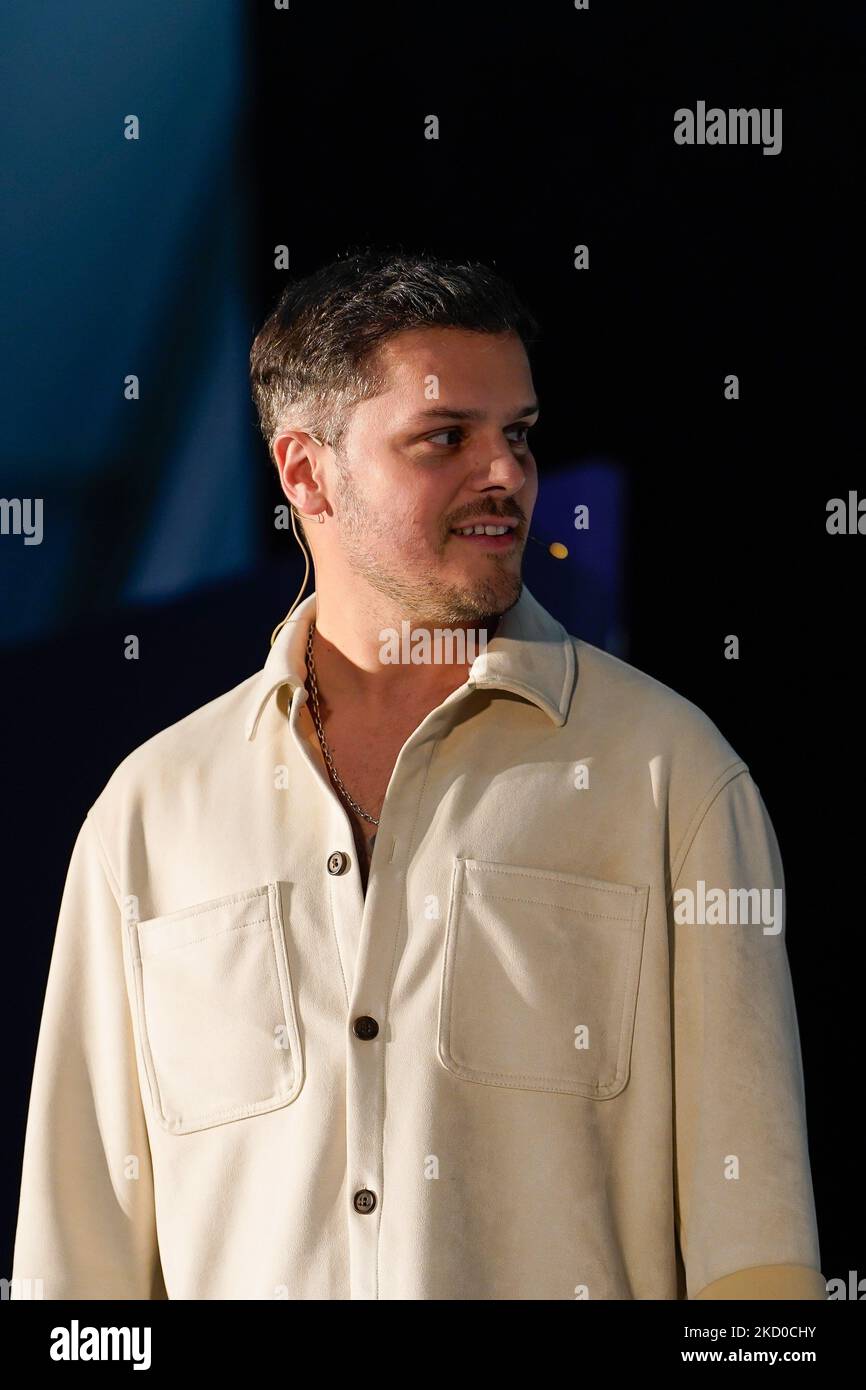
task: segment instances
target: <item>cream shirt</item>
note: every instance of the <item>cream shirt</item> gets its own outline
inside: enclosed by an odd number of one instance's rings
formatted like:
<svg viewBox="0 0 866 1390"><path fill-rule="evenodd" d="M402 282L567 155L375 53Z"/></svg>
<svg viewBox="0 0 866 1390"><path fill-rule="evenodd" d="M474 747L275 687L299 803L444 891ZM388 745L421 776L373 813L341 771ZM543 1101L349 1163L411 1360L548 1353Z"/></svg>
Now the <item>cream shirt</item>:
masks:
<svg viewBox="0 0 866 1390"><path fill-rule="evenodd" d="M825 1298L810 1175L798 1030L782 921L769 910L784 882L774 829L747 767L704 713L665 685L566 631L525 589L463 684L426 717L403 746L390 779L364 897L349 818L323 767L306 704L304 643L317 598L311 593L280 632L262 671L145 742L120 764L88 812L72 853L52 955L28 1117L12 1280L41 1280L46 1299L541 1299ZM768 910L715 921L709 906L750 888ZM680 889L694 893L693 921L681 921Z"/></svg>

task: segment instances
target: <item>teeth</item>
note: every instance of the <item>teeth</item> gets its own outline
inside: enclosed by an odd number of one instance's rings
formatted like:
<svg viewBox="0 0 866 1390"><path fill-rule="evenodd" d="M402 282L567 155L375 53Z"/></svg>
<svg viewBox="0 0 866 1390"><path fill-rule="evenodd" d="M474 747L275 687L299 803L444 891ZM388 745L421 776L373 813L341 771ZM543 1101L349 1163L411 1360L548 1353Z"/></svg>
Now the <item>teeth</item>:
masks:
<svg viewBox="0 0 866 1390"><path fill-rule="evenodd" d="M508 533L512 528L507 526L486 525L478 524L478 525L461 528L455 528L458 534L466 536L475 534L500 535Z"/></svg>

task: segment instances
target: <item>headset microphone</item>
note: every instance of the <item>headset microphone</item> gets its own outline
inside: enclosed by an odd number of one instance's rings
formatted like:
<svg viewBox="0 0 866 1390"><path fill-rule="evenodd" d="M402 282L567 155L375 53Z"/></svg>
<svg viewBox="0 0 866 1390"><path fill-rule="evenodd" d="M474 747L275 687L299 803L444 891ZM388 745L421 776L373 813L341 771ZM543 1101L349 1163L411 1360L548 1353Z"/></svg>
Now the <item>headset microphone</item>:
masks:
<svg viewBox="0 0 866 1390"><path fill-rule="evenodd" d="M303 552L305 560L305 575L301 589L286 616L277 626L271 635L270 644L272 646L279 631L288 620L300 601L308 581L310 566L310 557L308 549L297 530L295 510L291 507L291 522L294 535ZM548 543L529 533L529 538L547 550L550 555L557 559L565 559L568 555L568 549L563 543L556 541Z"/></svg>
<svg viewBox="0 0 866 1390"><path fill-rule="evenodd" d="M556 541L548 543L536 537L530 533L529 538L546 549L550 555L558 559L565 559L568 555L568 549L563 543Z"/></svg>

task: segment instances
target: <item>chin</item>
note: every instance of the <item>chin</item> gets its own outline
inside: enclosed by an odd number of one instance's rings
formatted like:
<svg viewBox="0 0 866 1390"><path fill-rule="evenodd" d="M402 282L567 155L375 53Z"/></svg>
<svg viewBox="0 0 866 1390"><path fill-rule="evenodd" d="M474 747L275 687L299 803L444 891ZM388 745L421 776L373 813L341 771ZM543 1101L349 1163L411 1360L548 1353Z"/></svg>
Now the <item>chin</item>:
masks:
<svg viewBox="0 0 866 1390"><path fill-rule="evenodd" d="M476 579L446 584L440 594L440 602L444 611L448 612L447 623L470 622L498 617L510 609L519 599L523 587L521 574L503 575L480 582Z"/></svg>

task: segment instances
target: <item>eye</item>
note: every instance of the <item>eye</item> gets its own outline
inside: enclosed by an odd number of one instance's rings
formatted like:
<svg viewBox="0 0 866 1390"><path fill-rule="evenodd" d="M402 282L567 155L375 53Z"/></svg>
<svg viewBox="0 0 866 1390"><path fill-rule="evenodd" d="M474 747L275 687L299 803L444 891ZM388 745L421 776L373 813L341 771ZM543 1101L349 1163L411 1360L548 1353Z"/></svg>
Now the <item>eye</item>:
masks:
<svg viewBox="0 0 866 1390"><path fill-rule="evenodd" d="M445 448L460 442L464 436L464 432L461 427L453 426L426 437L426 442L431 443L438 443L443 440ZM457 440L450 440L444 437L457 435Z"/></svg>
<svg viewBox="0 0 866 1390"><path fill-rule="evenodd" d="M528 435L532 426L525 423L521 423L507 427L505 431L506 435L513 431L518 431L518 437L514 442L521 446L526 446L528 443Z"/></svg>
<svg viewBox="0 0 866 1390"><path fill-rule="evenodd" d="M465 437L466 431L461 427L453 426L426 437L426 442L444 447L456 447ZM504 431L507 437L512 438L513 434L517 432L517 437L511 440L520 447L528 445L528 435L532 426L527 423L519 423L508 427Z"/></svg>

